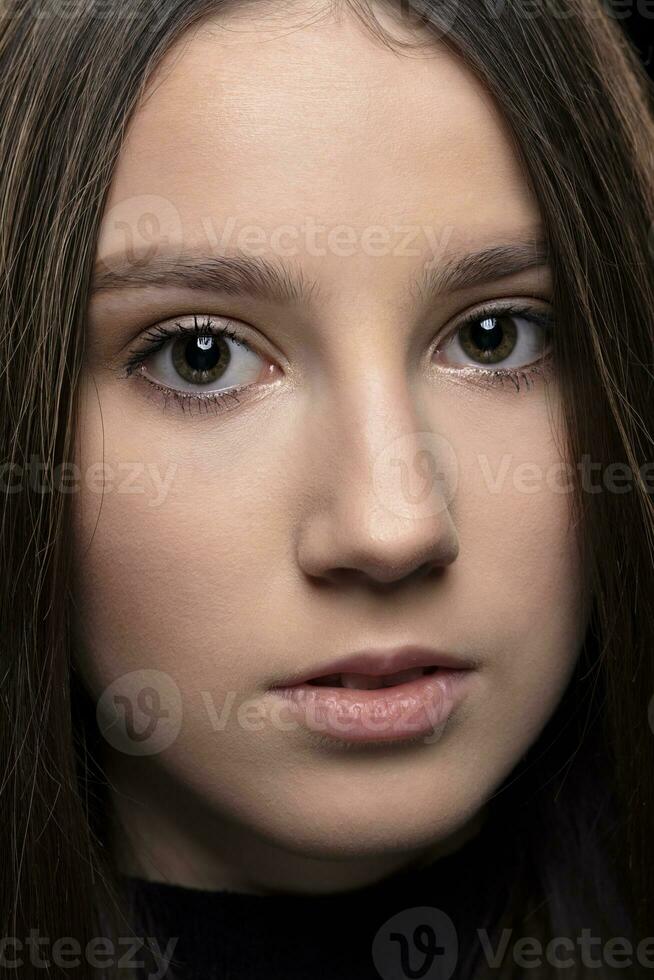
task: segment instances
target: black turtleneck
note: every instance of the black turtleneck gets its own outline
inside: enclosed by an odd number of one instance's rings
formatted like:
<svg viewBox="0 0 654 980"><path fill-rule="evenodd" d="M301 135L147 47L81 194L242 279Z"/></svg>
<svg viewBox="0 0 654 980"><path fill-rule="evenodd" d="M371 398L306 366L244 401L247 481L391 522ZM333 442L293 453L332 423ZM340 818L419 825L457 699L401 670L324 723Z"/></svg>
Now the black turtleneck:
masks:
<svg viewBox="0 0 654 980"><path fill-rule="evenodd" d="M156 938L160 951L172 954L171 966L146 959L144 949L135 957L145 961L140 976L168 980L356 980L401 980L463 976L462 969L480 950L479 928L485 929L489 902L500 902L508 868L499 846L489 847L483 830L456 851L422 867L397 872L372 885L320 895L257 895L225 890L206 890L122 876L132 903L130 913L136 935ZM456 974L448 966L457 962Z"/></svg>

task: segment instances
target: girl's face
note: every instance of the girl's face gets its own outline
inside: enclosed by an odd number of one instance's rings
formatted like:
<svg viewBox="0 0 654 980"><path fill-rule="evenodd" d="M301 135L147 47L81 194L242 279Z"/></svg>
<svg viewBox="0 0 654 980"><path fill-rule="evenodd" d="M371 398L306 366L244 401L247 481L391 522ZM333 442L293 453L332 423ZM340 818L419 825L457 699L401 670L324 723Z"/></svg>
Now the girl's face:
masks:
<svg viewBox="0 0 654 980"><path fill-rule="evenodd" d="M582 643L587 617L585 581L569 516L571 497L561 463L564 427L557 377L546 364L551 273L534 244L541 235L539 208L497 108L464 64L438 42L403 56L379 43L351 14L313 18L249 9L204 24L170 52L131 123L113 182L98 246L98 270L90 310L79 441L82 491L75 495L76 655L106 731L106 766L126 835L114 841L119 862L127 871L208 887L330 889L364 883L409 862L451 850L480 825L485 803L535 740L561 698ZM349 741L299 722L272 687L360 649L425 644L472 664L446 723L431 737ZM197 320L201 337L174 340L173 330L192 329ZM229 319L238 339L212 337ZM519 310L494 319L485 305ZM248 277L235 258L257 264ZM472 254L502 249L472 262Z"/></svg>

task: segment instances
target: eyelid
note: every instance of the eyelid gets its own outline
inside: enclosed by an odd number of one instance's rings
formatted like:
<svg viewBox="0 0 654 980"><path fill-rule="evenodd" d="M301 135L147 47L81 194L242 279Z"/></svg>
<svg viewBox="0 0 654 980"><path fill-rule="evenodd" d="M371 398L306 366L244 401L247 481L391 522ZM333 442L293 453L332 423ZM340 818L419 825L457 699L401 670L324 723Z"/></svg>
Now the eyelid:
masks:
<svg viewBox="0 0 654 980"><path fill-rule="evenodd" d="M530 316L547 324L553 324L555 320L553 307L541 298L526 294L521 297L493 300L481 303L458 315L449 324L437 342L437 346L450 339L460 329L472 320L481 319L486 316L501 315ZM533 302L542 303L546 309L539 309Z"/></svg>
<svg viewBox="0 0 654 980"><path fill-rule="evenodd" d="M263 340L259 343L257 330L257 340L252 341L243 327L243 321L224 315L208 313L187 314L158 321L141 331L136 342L122 351L120 361L120 366L128 376L147 360L155 355L179 335L191 335L195 332L226 337L263 359L271 360L276 364L283 359L268 350L271 345Z"/></svg>
<svg viewBox="0 0 654 980"><path fill-rule="evenodd" d="M460 314L448 326L430 350L429 359L431 364L436 354L441 356L456 339L460 331L470 323L474 323L489 317L510 317L529 321L544 331L545 339L544 350L536 360L521 367L508 365L503 368L498 361L495 366L490 364L454 365L439 363L439 371L459 373L469 371L479 376L495 374L499 376L508 376L516 372L527 371L552 357L551 336L556 323L555 315L551 303L547 310L537 307L534 303L534 297L526 299L506 299L489 301ZM539 300L546 306L545 301Z"/></svg>

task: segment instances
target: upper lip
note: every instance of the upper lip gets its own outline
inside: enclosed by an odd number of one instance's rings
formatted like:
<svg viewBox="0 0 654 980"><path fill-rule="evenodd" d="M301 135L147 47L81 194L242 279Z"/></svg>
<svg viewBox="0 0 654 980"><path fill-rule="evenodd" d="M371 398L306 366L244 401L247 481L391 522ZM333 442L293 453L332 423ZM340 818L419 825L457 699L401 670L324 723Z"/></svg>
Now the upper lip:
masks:
<svg viewBox="0 0 654 980"><path fill-rule="evenodd" d="M339 659L322 662L289 678L274 686L279 687L295 686L326 675L349 673L377 676L391 674L414 667L425 667L434 666L455 669L470 669L478 666L477 661L472 659L439 650L432 647L416 644L407 644L402 646L390 648L366 648L347 655Z"/></svg>

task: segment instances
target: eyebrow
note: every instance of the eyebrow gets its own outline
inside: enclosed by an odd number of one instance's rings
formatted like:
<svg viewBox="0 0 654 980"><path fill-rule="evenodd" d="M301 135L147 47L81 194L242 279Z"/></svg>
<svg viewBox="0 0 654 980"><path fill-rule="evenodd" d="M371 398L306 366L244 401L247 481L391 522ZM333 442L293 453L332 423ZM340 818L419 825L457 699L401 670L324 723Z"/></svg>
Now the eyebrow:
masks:
<svg viewBox="0 0 654 980"><path fill-rule="evenodd" d="M549 250L543 235L535 235L533 238L517 242L493 245L458 257L451 257L440 266L436 261L426 265L420 277L411 281L410 286L416 289L423 298L433 297L443 293L450 293L483 285L536 268L547 266L549 262Z"/></svg>
<svg viewBox="0 0 654 980"><path fill-rule="evenodd" d="M96 263L91 289L92 293L152 287L165 288L179 287L192 290L218 292L233 296L244 296L284 305L300 303L310 306L320 292L319 282L306 278L302 270L288 267L280 257L268 258L238 252L232 255L213 256L200 253L167 254L163 252L135 261L116 256ZM420 275L410 280L408 288L416 291L424 299L493 282L548 263L548 251L544 238L537 235L526 240L488 246L463 255L450 256L441 262L426 263Z"/></svg>

